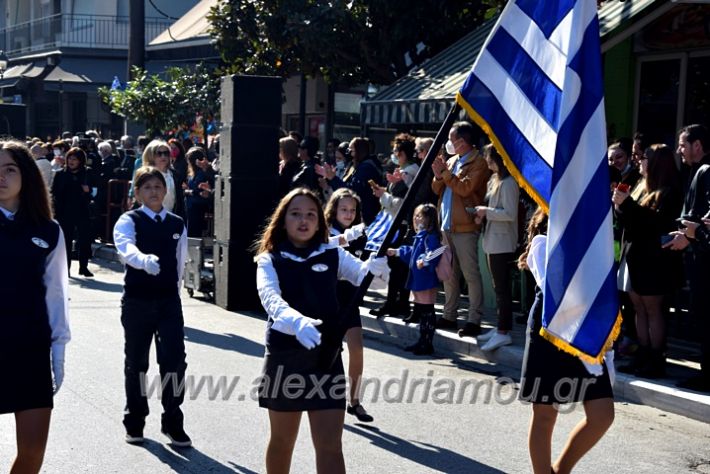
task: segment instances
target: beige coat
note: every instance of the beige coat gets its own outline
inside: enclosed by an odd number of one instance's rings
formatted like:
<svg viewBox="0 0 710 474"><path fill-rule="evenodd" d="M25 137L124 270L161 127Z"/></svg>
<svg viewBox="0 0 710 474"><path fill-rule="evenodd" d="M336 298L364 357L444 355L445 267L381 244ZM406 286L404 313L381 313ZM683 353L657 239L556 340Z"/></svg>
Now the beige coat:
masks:
<svg viewBox="0 0 710 474"><path fill-rule="evenodd" d="M488 186L489 192L489 201L486 216L487 221L484 232L482 246L485 253L490 254L512 253L516 250L518 241L518 207L520 191L519 187L512 176L507 176L500 184L495 193L491 193L493 179L489 180Z"/></svg>

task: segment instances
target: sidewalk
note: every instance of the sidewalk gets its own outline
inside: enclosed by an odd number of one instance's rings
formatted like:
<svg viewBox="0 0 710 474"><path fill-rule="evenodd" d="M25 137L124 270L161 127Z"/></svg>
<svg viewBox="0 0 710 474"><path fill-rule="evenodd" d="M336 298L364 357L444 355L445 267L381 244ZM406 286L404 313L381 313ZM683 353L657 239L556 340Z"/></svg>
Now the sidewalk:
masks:
<svg viewBox="0 0 710 474"><path fill-rule="evenodd" d="M700 349L685 341L675 341L671 339L668 346L672 357L668 359L666 378L652 380L638 378L617 372L614 388L616 400L645 405L710 424L710 395L678 389L674 383L697 372L699 365L686 359ZM457 355L469 356L496 365L519 371L522 364L525 337L523 324L514 323L512 333L513 345L501 347L493 353L483 353L474 338L459 338L455 332L438 330L434 341L436 356ZM403 346L413 343L418 337L418 326L404 324L401 319L388 317L379 320L369 314L369 310L380 305L384 300L383 292L368 291L361 312L361 317L365 336L390 344ZM118 261L114 246L93 244L94 263L101 264L96 259ZM496 314L485 312L482 321L484 330L495 326ZM441 306L437 303L437 314L441 315ZM618 358L615 365L619 365Z"/></svg>

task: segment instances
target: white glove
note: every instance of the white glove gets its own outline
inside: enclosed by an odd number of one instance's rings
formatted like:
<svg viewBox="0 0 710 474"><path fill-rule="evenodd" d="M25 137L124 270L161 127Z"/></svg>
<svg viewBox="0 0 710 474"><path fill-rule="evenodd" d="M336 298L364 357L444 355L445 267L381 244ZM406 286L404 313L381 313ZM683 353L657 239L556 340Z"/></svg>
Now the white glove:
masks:
<svg viewBox="0 0 710 474"><path fill-rule="evenodd" d="M307 349L312 349L321 343L321 334L315 326L322 324L322 320L314 319L305 316L301 316L295 323L294 327L296 339Z"/></svg>
<svg viewBox="0 0 710 474"><path fill-rule="evenodd" d="M274 321L271 328L284 334L295 336L299 342L309 350L321 343L321 334L315 327L322 324L322 320L310 318L291 308L287 310L282 312Z"/></svg>
<svg viewBox="0 0 710 474"><path fill-rule="evenodd" d="M389 269L386 257L382 257L376 258L374 254L371 254L367 262L367 270L375 276L389 275L390 269Z"/></svg>
<svg viewBox="0 0 710 474"><path fill-rule="evenodd" d="M154 276L159 274L160 272L159 257L155 255L150 254L144 256L143 261L143 269L150 275Z"/></svg>
<svg viewBox="0 0 710 474"><path fill-rule="evenodd" d="M345 239L349 242L354 240L362 236L365 232L365 223L361 223L346 229L343 233Z"/></svg>
<svg viewBox="0 0 710 474"><path fill-rule="evenodd" d="M51 348L51 365L53 376L53 393L56 394L59 390L63 382L64 376L64 368L65 344L53 344Z"/></svg>

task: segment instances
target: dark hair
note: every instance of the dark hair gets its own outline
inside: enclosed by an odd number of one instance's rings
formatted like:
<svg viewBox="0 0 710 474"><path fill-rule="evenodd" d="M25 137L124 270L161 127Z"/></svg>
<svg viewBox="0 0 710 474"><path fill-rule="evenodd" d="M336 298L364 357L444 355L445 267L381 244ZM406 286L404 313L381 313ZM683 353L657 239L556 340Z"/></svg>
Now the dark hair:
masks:
<svg viewBox="0 0 710 474"><path fill-rule="evenodd" d="M175 162L184 161L186 161L185 153L185 149L182 143L178 139L172 138L168 140L168 145L170 146L174 146L179 149L179 153L175 160Z"/></svg>
<svg viewBox="0 0 710 474"><path fill-rule="evenodd" d="M415 138L407 133L400 133L395 136L391 143L391 145L395 150L404 152L407 158L407 162L414 162L415 158Z"/></svg>
<svg viewBox="0 0 710 474"><path fill-rule="evenodd" d="M140 135L137 140L137 144L143 149L147 146L150 140L149 140L147 136L143 135Z"/></svg>
<svg viewBox="0 0 710 474"><path fill-rule="evenodd" d="M506 166L502 157L497 151L493 144L486 144L483 149L483 153L484 157L489 159L497 165L498 171L496 174L499 180L502 180L511 175Z"/></svg>
<svg viewBox="0 0 710 474"><path fill-rule="evenodd" d="M52 214L49 196L47 187L37 166L29 150L23 143L15 141L8 141L4 142L0 142L0 149L8 154L18 167L21 175L21 188L19 196L19 203L18 218L25 219L33 224L40 225L49 221L52 219Z"/></svg>
<svg viewBox="0 0 710 474"><path fill-rule="evenodd" d="M201 147L193 146L187 151L186 158L188 162L188 174L190 177L194 176L197 166L197 160L206 158L207 156L205 152Z"/></svg>
<svg viewBox="0 0 710 474"><path fill-rule="evenodd" d="M483 135L481 129L466 121L460 121L454 123L451 129L455 132L458 137L462 139L471 146L477 146L480 142Z"/></svg>
<svg viewBox="0 0 710 474"><path fill-rule="evenodd" d="M638 131L633 134L632 140L633 138L633 142L637 142L638 141L641 148L643 151L646 147L646 142L645 137L643 133L639 131Z"/></svg>
<svg viewBox="0 0 710 474"><path fill-rule="evenodd" d="M296 141L300 143L303 138L302 134L296 131L289 131L288 133L288 137L289 136L296 140Z"/></svg>
<svg viewBox="0 0 710 474"><path fill-rule="evenodd" d="M518 269L525 269L529 270L527 263L527 259L532 243L533 238L537 235L542 235L547 233L548 216L547 215L542 207L538 207L531 218L527 226L526 245L517 262Z"/></svg>
<svg viewBox="0 0 710 474"><path fill-rule="evenodd" d="M694 124L683 127L679 132L679 135L685 133L687 134L687 142L692 144L694 141L700 140L702 148L704 152L710 151L710 135L707 128L703 125L697 124Z"/></svg>
<svg viewBox="0 0 710 474"><path fill-rule="evenodd" d="M356 155L358 160L361 161L367 158L370 153L370 142L366 138L360 137L356 137L351 141L352 145L350 148L350 153L353 160ZM355 154L352 154L354 150Z"/></svg>
<svg viewBox="0 0 710 474"><path fill-rule="evenodd" d="M645 196L640 200L640 205L654 209L656 208L662 197L670 191L676 190L680 184L680 175L675 163L675 156L673 150L665 144L653 144L645 152L645 156L648 161L647 170Z"/></svg>
<svg viewBox="0 0 710 474"><path fill-rule="evenodd" d="M427 219L428 223L426 231L430 233L436 233L439 237L441 239L440 227L438 221L438 212L437 207L432 204L428 203L418 205L414 210L413 217L420 213Z"/></svg>
<svg viewBox="0 0 710 474"><path fill-rule="evenodd" d="M314 192L307 188L300 187L292 190L282 198L257 241L253 244L252 249L257 255L266 252L271 252L280 244L288 239L285 227L285 219L287 210L293 199L299 196L305 196L312 200L316 205L318 216L318 229L309 244L322 243L328 243L329 232L321 203L319 199Z"/></svg>
<svg viewBox="0 0 710 474"><path fill-rule="evenodd" d="M347 198L350 198L356 200L356 215L351 225L358 225L361 221L361 199L356 193L348 188L339 188L333 193L325 207L325 211L324 211L326 222L331 226L335 225L337 221L337 208L340 200Z"/></svg>
<svg viewBox="0 0 710 474"><path fill-rule="evenodd" d="M349 150L349 143L347 142L341 142L338 146L336 150L336 152L340 152L345 158L348 162L351 158Z"/></svg>
<svg viewBox="0 0 710 474"><path fill-rule="evenodd" d="M167 184L165 179L161 171L156 168L152 166L142 166L136 170L133 184L136 191L150 180L155 179L159 180L163 186L167 188Z"/></svg>
<svg viewBox="0 0 710 474"><path fill-rule="evenodd" d="M315 137L311 136L307 136L302 139L299 145L299 148L307 150L308 156L312 158L315 157L319 149L319 140Z"/></svg>
<svg viewBox="0 0 710 474"><path fill-rule="evenodd" d="M65 141L61 140L55 140L51 145L52 148L61 148L63 152L64 152L68 151L70 147L69 146Z"/></svg>
<svg viewBox="0 0 710 474"><path fill-rule="evenodd" d="M79 168L85 168L87 159L85 152L81 148L77 147L73 147L66 153L65 158L67 162L70 157L78 158L80 164ZM65 164L65 170L66 168L66 162Z"/></svg>

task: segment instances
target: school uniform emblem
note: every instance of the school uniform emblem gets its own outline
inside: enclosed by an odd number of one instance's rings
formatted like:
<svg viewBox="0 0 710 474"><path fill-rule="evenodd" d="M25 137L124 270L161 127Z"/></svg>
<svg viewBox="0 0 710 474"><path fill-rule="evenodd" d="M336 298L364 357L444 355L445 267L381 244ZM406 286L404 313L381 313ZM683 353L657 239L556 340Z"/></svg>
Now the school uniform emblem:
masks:
<svg viewBox="0 0 710 474"><path fill-rule="evenodd" d="M174 233L172 237L174 240L178 240L180 238L180 234L176 233L175 234Z"/></svg>
<svg viewBox="0 0 710 474"><path fill-rule="evenodd" d="M49 244L45 241L42 239L37 237L33 237L31 240L34 244L41 248L45 249L49 248Z"/></svg>
<svg viewBox="0 0 710 474"><path fill-rule="evenodd" d="M321 273L322 272L324 272L328 270L328 266L324 264L315 264L311 267L313 271Z"/></svg>

